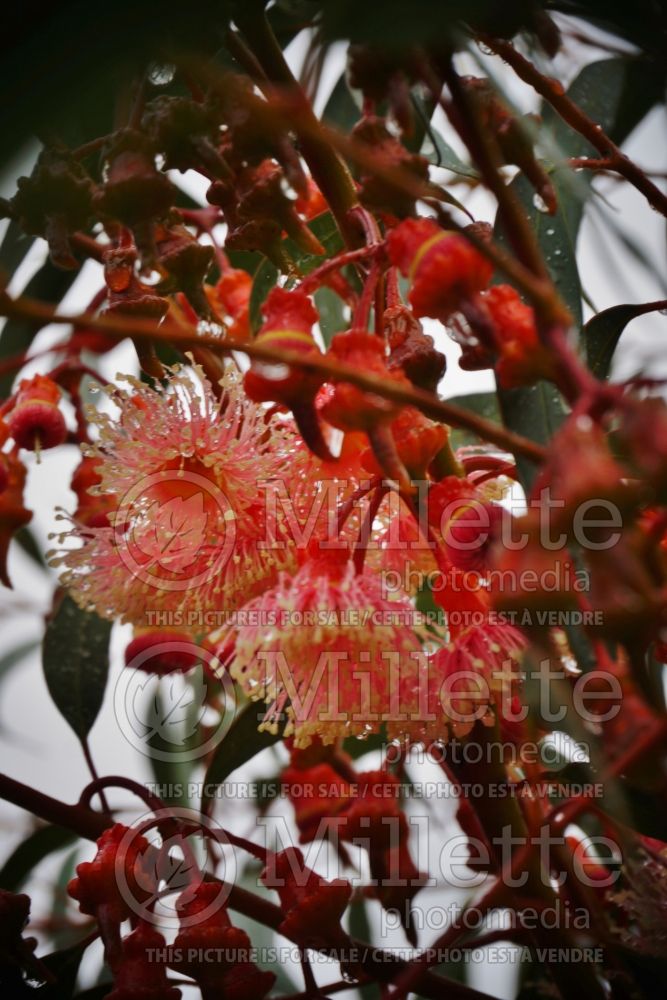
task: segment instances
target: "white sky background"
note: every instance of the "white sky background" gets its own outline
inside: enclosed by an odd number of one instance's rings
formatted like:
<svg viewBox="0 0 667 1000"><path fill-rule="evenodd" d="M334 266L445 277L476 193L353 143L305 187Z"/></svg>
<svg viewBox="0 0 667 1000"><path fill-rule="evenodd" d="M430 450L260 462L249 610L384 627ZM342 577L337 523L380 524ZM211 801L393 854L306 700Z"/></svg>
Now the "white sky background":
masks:
<svg viewBox="0 0 667 1000"><path fill-rule="evenodd" d="M67 801L75 801L89 778L76 738L51 704L36 651L15 668L0 689L0 768L12 776ZM613 250L588 209L579 238L579 264L584 288L599 310L623 302L641 302L667 297L665 220L650 209L642 197L627 185L604 179L595 184L608 201L619 225L639 242L655 262L663 285L625 253ZM41 635L55 577L38 571L18 547L12 546L9 567L15 590L0 594L0 657L16 646ZM67 486L79 455L73 446L44 453L38 466L32 456L23 455L30 468L26 505L35 511L31 527L44 551L49 548L48 534L58 528L53 515L57 505L73 510L73 495ZM125 627L114 629L112 667L105 704L91 735L91 748L100 774L127 773L141 781L151 779L148 763L119 735L110 699L130 630ZM622 337L614 368L614 378L627 377L639 370L654 377L667 377L667 318L655 313L632 322ZM641 166L659 171L667 170L665 109L656 109L631 136L624 148ZM444 398L493 388L493 374L462 372L456 362L459 351L438 324L427 321L426 327L448 358L448 370L440 388ZM514 973L508 967L470 966L468 984L507 997L513 996ZM101 266L87 263L64 301L63 311L84 309L101 283ZM555 61L554 74L569 82L582 63L609 54L570 42ZM4 842L3 857L31 826L28 814L0 802L0 828ZM125 343L99 359L99 367L107 379L135 367L134 349ZM343 45L334 46L326 63L316 110L320 112L343 67ZM494 71L500 74L518 108L526 112L536 109L533 92L494 62ZM16 177L29 171L36 149L25 150L0 181L0 196L13 195ZM462 190L461 198L477 218L492 220L493 206L486 192ZM44 258L44 244L36 248L15 278L10 290L17 293ZM254 761L240 777L268 777L276 771L276 756L270 751ZM34 913L48 907L48 897L40 893L58 864L43 865L35 882ZM233 804L234 830L251 835L255 815L249 805ZM436 906L461 894L430 888L416 898L420 909ZM308 40L301 34L286 53L294 69L299 69ZM62 338L62 330L42 330L35 344L35 351ZM189 176L182 182L203 200L205 183ZM442 119L436 124L447 140L460 151L459 141ZM316 973L322 984L339 978L336 965ZM424 947L439 935L434 928L419 936ZM396 933L382 943L405 947L403 935ZM92 955L83 965L85 979L96 972ZM473 61L462 57L461 70L479 72ZM453 803L438 802L447 819ZM302 988L298 968L292 972L296 989ZM445 837L442 829L431 848L438 848ZM379 908L372 906L373 921L377 923ZM37 361L33 370L48 370ZM376 766L370 757L361 766ZM119 794L113 801L130 801ZM429 778L443 777L438 769Z"/></svg>

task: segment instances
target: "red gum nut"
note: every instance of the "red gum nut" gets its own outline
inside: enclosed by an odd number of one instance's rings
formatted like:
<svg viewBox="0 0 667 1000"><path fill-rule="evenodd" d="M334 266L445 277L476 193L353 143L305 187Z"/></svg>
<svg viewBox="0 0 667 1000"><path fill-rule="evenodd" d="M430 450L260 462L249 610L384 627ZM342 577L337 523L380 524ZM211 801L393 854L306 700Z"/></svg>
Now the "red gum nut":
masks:
<svg viewBox="0 0 667 1000"><path fill-rule="evenodd" d="M8 486L10 481L10 472L9 463L6 456L4 454L0 454L0 494L4 493Z"/></svg>
<svg viewBox="0 0 667 1000"><path fill-rule="evenodd" d="M500 537L504 516L503 509L496 504L482 503L474 500L459 506L443 531L443 537L446 554L452 565L460 569L484 571L487 567L489 547Z"/></svg>
<svg viewBox="0 0 667 1000"><path fill-rule="evenodd" d="M336 383L333 395L322 407L322 415L332 425L344 431L371 430L382 423L390 423L397 415L400 408L397 404L346 382L342 381ZM385 348L383 340L364 330L353 330L334 335L329 352L336 359L362 371L407 384L407 379L398 373L389 373L385 363Z"/></svg>
<svg viewBox="0 0 667 1000"><path fill-rule="evenodd" d="M411 278L413 284L408 297L416 317L428 316L444 321L459 308L464 300L486 288L493 273L493 265L461 235L444 231L429 220L406 220L388 236L388 251L392 263L400 268L403 274Z"/></svg>
<svg viewBox="0 0 667 1000"><path fill-rule="evenodd" d="M202 658L202 650L195 644L187 633L176 631L163 631L148 631L135 636L128 645L125 651L125 666L160 676L173 673L185 673L198 665ZM152 655L148 654L153 647L156 652Z"/></svg>
<svg viewBox="0 0 667 1000"><path fill-rule="evenodd" d="M278 362L266 361L253 361L250 370L245 374L244 385L246 393L254 402L276 402L291 407L295 404L313 400L324 379L320 373L307 371ZM304 356L317 356L322 354L310 333L289 329L275 329L260 332L255 342L262 346L298 353Z"/></svg>
<svg viewBox="0 0 667 1000"><path fill-rule="evenodd" d="M445 444L449 435L443 425L434 423L412 407L405 407L392 424L392 430L399 458L405 466L410 476L415 480L426 479L426 471L436 455ZM364 468L375 475L383 473L372 451L368 450L362 456L361 461Z"/></svg>
<svg viewBox="0 0 667 1000"><path fill-rule="evenodd" d="M263 325L260 331L260 336L266 331L280 329L293 330L310 334L313 326L318 320L318 314L311 300L307 294L299 289L290 291L280 287L275 287L268 295L262 309Z"/></svg>
<svg viewBox="0 0 667 1000"><path fill-rule="evenodd" d="M66 440L67 430L64 418L58 407L52 403L38 399L16 406L9 416L8 422L11 433L18 447L28 450L48 449L60 445Z"/></svg>
<svg viewBox="0 0 667 1000"><path fill-rule="evenodd" d="M122 869L126 879L128 892L132 900L141 902L151 897L151 891L137 881L137 873L142 857L149 848L148 841L141 835L130 835L127 827L122 824L116 824L104 831L97 842L97 852L92 861L79 864L76 869L76 876L68 884L67 889L69 896L78 901L81 913L95 916L100 907L106 907L111 919L120 922L132 916L133 912L125 894L121 892L118 877Z"/></svg>

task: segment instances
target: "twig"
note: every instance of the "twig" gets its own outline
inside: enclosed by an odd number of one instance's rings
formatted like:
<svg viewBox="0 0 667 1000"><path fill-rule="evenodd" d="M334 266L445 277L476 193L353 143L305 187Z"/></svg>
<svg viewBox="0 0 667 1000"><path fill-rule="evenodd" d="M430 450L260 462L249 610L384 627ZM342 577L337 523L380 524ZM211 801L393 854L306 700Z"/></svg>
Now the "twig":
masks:
<svg viewBox="0 0 667 1000"><path fill-rule="evenodd" d="M567 124L586 139L601 155L608 164L607 169L613 169L643 194L651 206L667 217L667 196L651 181L643 170L622 151L604 131L600 125L594 121L567 95L559 82L545 76L527 59L517 51L511 43L480 34L480 40L510 65L519 78L534 88L554 109Z"/></svg>
<svg viewBox="0 0 667 1000"><path fill-rule="evenodd" d="M244 342L227 337L222 340L213 334L199 333L192 327L165 320L159 328L153 322L136 318L82 314L71 316L59 314L52 306L24 297L13 300L5 295L0 297L0 315L30 319L40 326L52 323L86 326L119 338L132 337L142 340L170 343L182 349L200 346L213 347L225 355L237 350L251 357L303 368L308 371L321 372L333 380L349 382L361 388L401 404L413 406L433 419L470 430L481 438L517 455L539 463L545 458L546 450L534 442L457 405L441 400L430 392L379 377L321 355L305 357L297 352L280 350L257 342Z"/></svg>

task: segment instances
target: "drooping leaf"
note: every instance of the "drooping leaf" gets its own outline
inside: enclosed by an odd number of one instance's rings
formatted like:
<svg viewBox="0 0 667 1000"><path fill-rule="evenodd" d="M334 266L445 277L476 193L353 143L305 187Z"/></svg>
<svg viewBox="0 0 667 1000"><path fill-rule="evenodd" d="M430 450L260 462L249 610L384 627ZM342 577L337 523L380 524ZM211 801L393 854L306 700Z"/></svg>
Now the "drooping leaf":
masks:
<svg viewBox="0 0 667 1000"><path fill-rule="evenodd" d="M0 681L17 665L23 661L29 654L39 646L39 639L33 639L25 642L14 648L0 658Z"/></svg>
<svg viewBox="0 0 667 1000"><path fill-rule="evenodd" d="M70 287L79 272L59 270L48 259L28 283L24 291L25 295L48 303L59 302ZM37 328L34 323L23 319L9 319L0 333L0 358L7 358L25 351L31 344ZM14 380L14 373L10 372L0 376L0 398L8 395Z"/></svg>
<svg viewBox="0 0 667 1000"><path fill-rule="evenodd" d="M33 869L48 855L68 846L76 840L76 835L62 827L50 825L41 827L19 843L0 870L0 888L14 892L18 891L29 877Z"/></svg>
<svg viewBox="0 0 667 1000"><path fill-rule="evenodd" d="M268 258L264 258L257 270L254 277L249 306L249 313L251 328L255 334L261 325L262 319L261 314L262 306L272 288L276 285L280 273L278 269Z"/></svg>
<svg viewBox="0 0 667 1000"><path fill-rule="evenodd" d="M422 151L422 155L426 156L433 165L446 169L458 175L478 180L479 174L476 169L462 160L451 145L446 141L440 132L430 124L427 129L425 142Z"/></svg>
<svg viewBox="0 0 667 1000"><path fill-rule="evenodd" d="M26 256L35 239L24 234L16 221L10 220L0 247L0 275L12 276Z"/></svg>
<svg viewBox="0 0 667 1000"><path fill-rule="evenodd" d="M43 555L33 533L28 527L24 526L13 537L20 547L29 557L32 561L42 569L46 569L46 563Z"/></svg>
<svg viewBox="0 0 667 1000"><path fill-rule="evenodd" d="M80 964L88 943L77 943L77 944L65 949L54 952L41 959L44 964L57 978L57 983L52 986L47 984L45 988L39 991L41 995L49 1000L57 997L61 1000L70 1000L74 993Z"/></svg>
<svg viewBox="0 0 667 1000"><path fill-rule="evenodd" d="M334 335L349 326L346 318L345 305L339 296L331 288L321 287L314 295L315 304L319 315L319 324L325 346L329 346Z"/></svg>
<svg viewBox="0 0 667 1000"><path fill-rule="evenodd" d="M586 354L587 363L592 372L600 379L608 378L615 349L625 328L633 319L648 313L666 308L666 303L662 301L657 303L633 304L622 304L602 311L590 319L583 329L583 344Z"/></svg>
<svg viewBox="0 0 667 1000"><path fill-rule="evenodd" d="M204 788L202 796L202 812L210 811L215 795L214 789L227 779L229 775L263 750L276 744L282 737L280 732L276 734L264 731L260 732L258 728L265 714L266 709L264 703L250 702L241 709L224 738L217 747L209 764L204 781Z"/></svg>
<svg viewBox="0 0 667 1000"><path fill-rule="evenodd" d="M43 668L48 689L57 708L79 738L84 741L92 727L102 704L109 669L109 643L111 624L92 612L83 611L66 595L48 624L43 643Z"/></svg>
<svg viewBox="0 0 667 1000"><path fill-rule="evenodd" d="M577 329L582 325L581 290L576 262L576 244L587 196L590 192L590 178L575 177L565 166L551 170L551 178L558 195L558 213L553 217L539 210L532 187L521 174L511 184L537 235L539 244L556 286L571 312ZM585 67L570 86L567 94L617 142L621 142L655 103L656 93L653 86L645 90L630 60L614 58L593 63ZM510 428L543 444L549 440L564 418L566 411L560 395L554 387L544 382L525 389L500 390L498 394L504 423ZM543 111L544 128L557 158L595 154L590 144L571 128L548 106ZM517 467L523 486L530 487L536 468L524 459L518 458ZM508 244L501 225L496 225L496 236L500 243Z"/></svg>
<svg viewBox="0 0 667 1000"><path fill-rule="evenodd" d="M143 737L144 742L148 747L155 736L170 747L187 748L188 742L195 734L207 694L207 686L200 671L188 679L187 685L179 675L165 678L157 685L153 677L148 676L143 685L138 684L134 692L135 705L133 711L135 717L149 730ZM136 703L142 696L146 687L153 693L141 711L137 708Z"/></svg>
<svg viewBox="0 0 667 1000"><path fill-rule="evenodd" d="M251 327L256 332L261 324L261 308L270 290L276 285L279 275L278 268L266 257L255 273L249 307ZM339 253L343 248L342 238L331 212L325 212L309 222L309 227L325 249L328 257ZM324 261L324 257L302 251L291 239L285 239L282 243L287 255L291 258L302 275L308 274Z"/></svg>
<svg viewBox="0 0 667 1000"><path fill-rule="evenodd" d="M359 120L361 112L348 86L345 73L342 73L326 104L322 117L324 121L338 129L347 135Z"/></svg>
<svg viewBox="0 0 667 1000"><path fill-rule="evenodd" d="M494 422L501 423L501 417L497 395L493 392L482 392L462 395L446 400L449 402ZM462 428L453 428L451 434L452 447L456 448L466 445L474 445L479 444L478 436Z"/></svg>

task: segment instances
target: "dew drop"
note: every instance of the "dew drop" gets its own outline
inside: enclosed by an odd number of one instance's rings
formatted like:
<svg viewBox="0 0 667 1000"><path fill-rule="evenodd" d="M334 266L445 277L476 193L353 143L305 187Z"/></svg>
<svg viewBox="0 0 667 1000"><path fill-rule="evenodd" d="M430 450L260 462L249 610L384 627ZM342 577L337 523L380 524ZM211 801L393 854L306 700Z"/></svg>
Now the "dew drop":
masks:
<svg viewBox="0 0 667 1000"><path fill-rule="evenodd" d="M155 86L164 86L172 82L177 68L172 64L163 64L153 63L149 70L148 77L151 84Z"/></svg>

